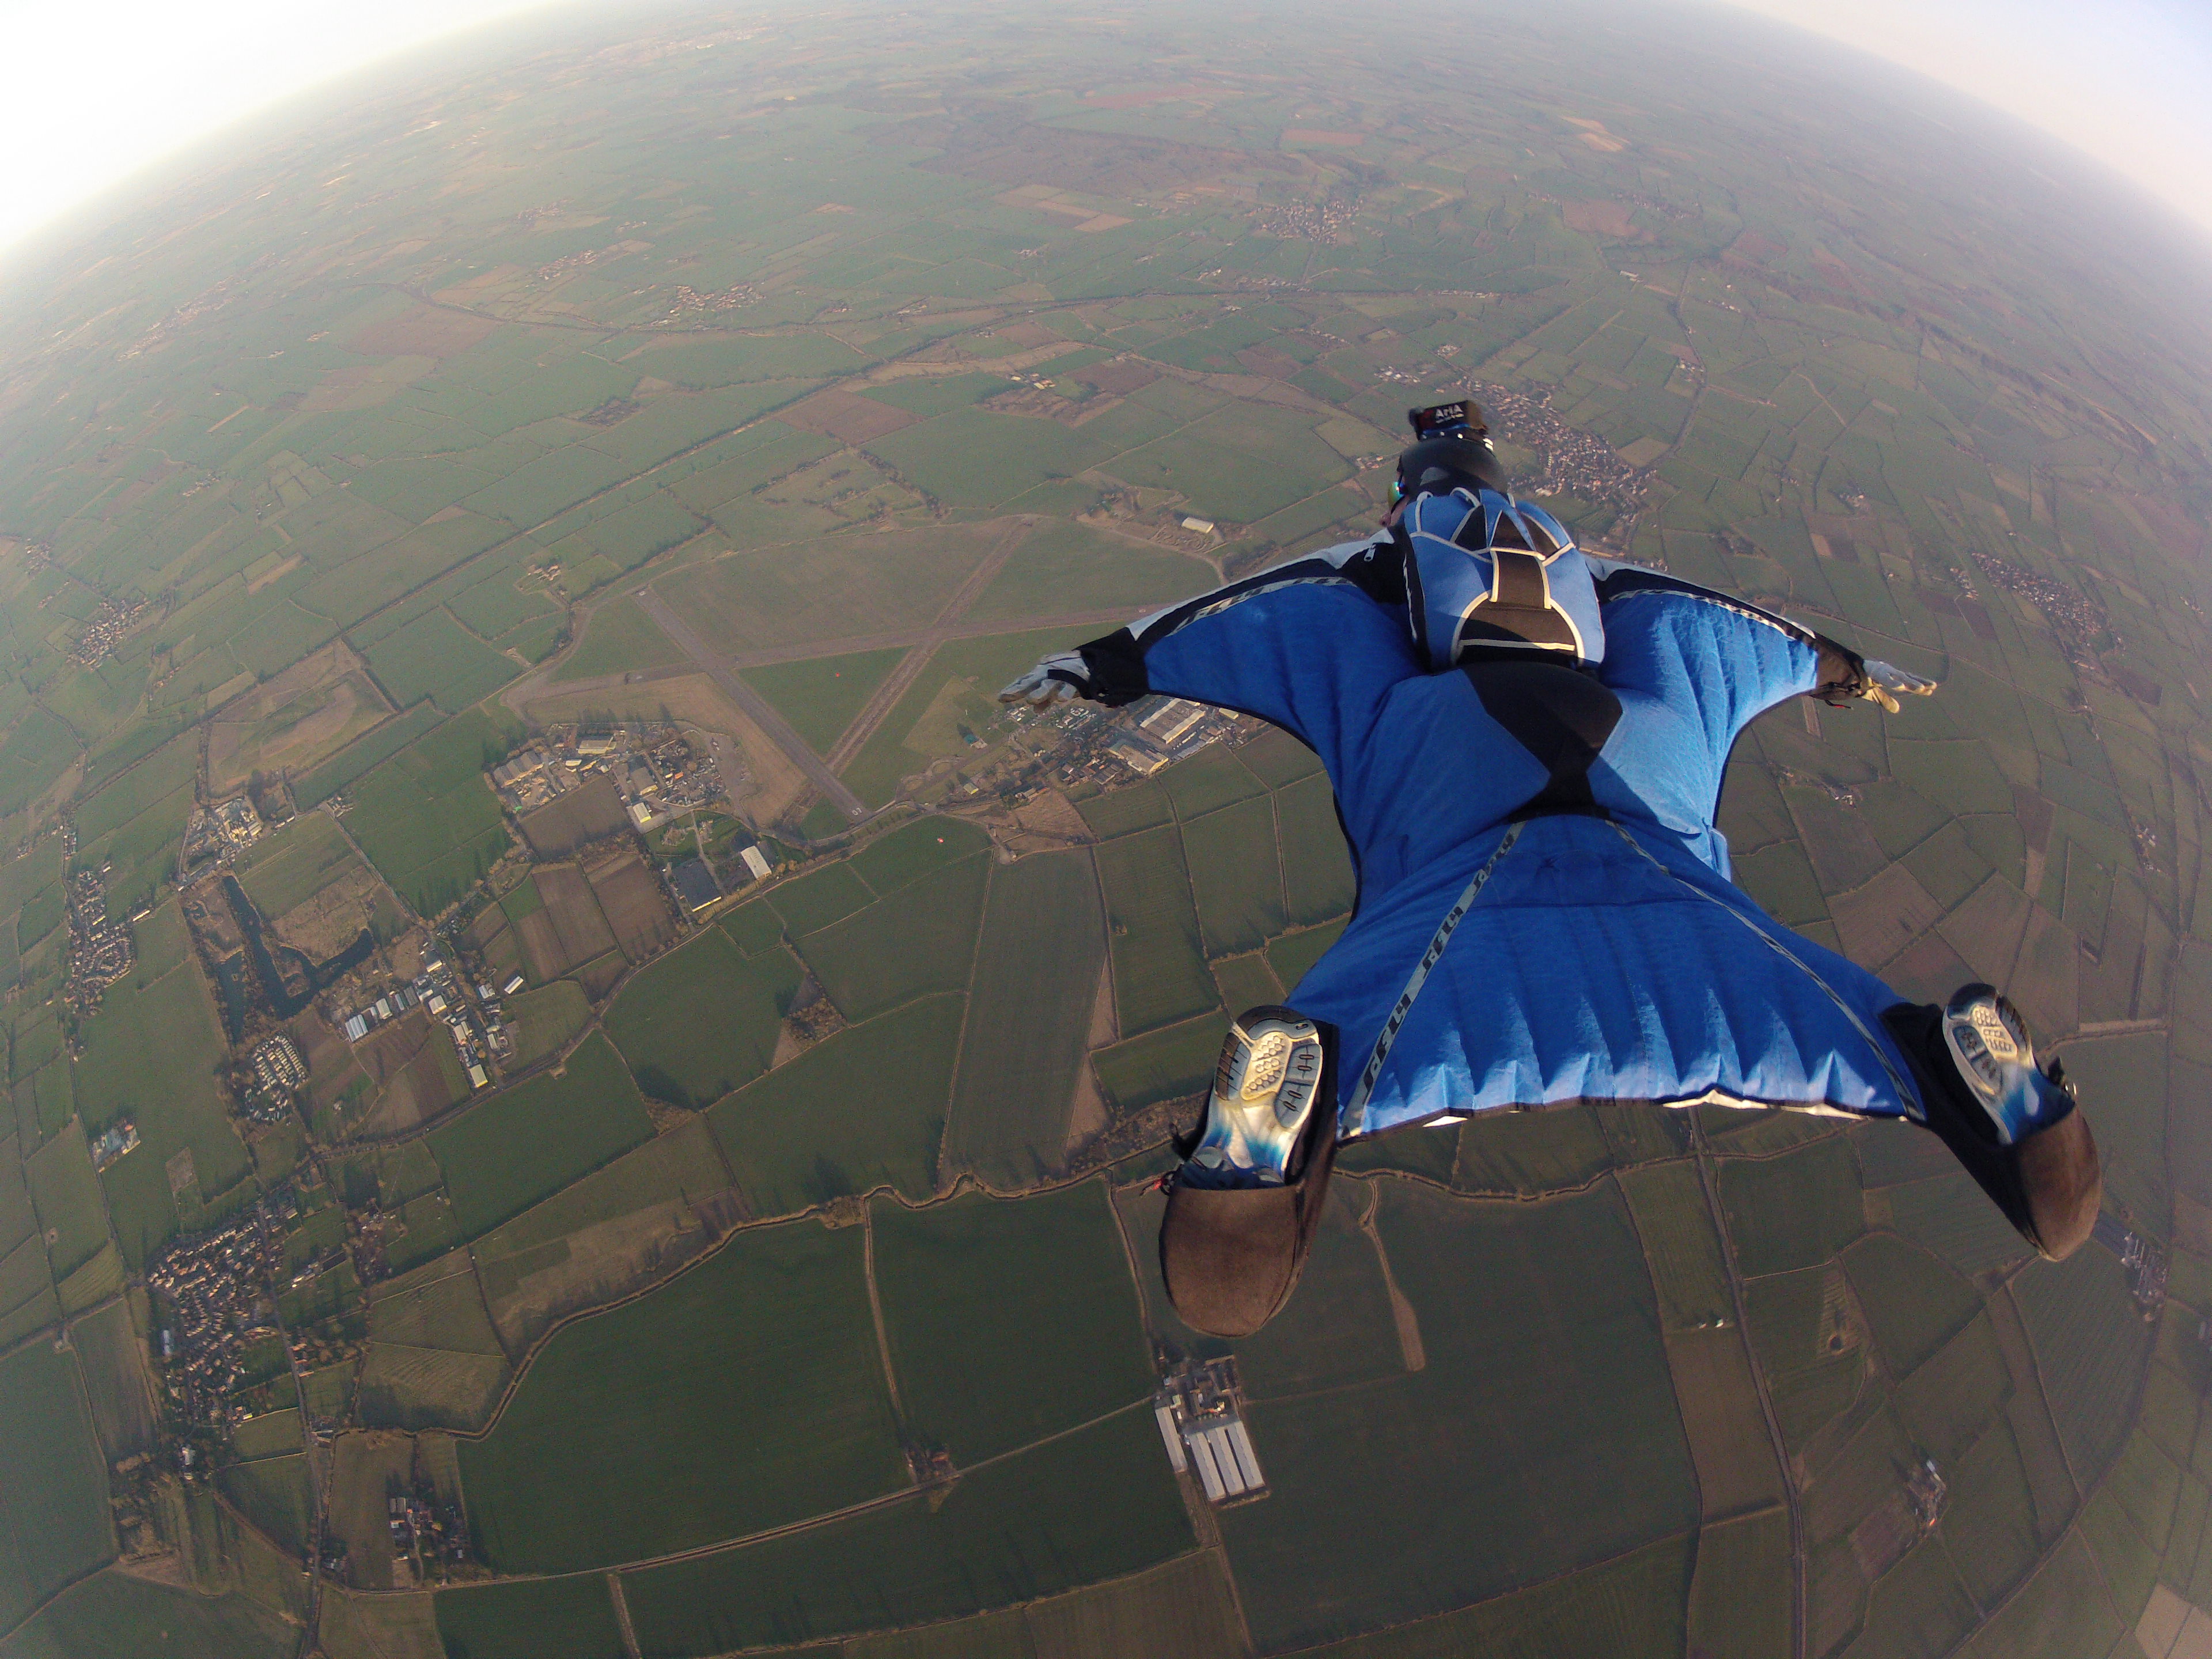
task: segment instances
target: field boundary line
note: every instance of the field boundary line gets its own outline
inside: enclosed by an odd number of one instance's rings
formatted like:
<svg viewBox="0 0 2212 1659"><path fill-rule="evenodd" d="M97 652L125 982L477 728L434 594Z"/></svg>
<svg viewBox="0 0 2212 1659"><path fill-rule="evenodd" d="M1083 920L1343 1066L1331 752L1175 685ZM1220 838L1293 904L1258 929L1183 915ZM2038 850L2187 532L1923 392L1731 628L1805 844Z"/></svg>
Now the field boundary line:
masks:
<svg viewBox="0 0 2212 1659"><path fill-rule="evenodd" d="M1689 1538L1694 1555L1696 1526L1661 1534L1608 1557L1577 1564L1554 1574L1515 1584L1492 1595L1481 1597L1460 1606L1395 1624L1383 1625L1357 1633L1363 1638L1374 1638L1443 1621L1478 1607L1556 1584L1582 1573L1614 1565L1656 1546L1678 1538ZM1294 1659L1300 1654L1320 1654L1340 1646L1345 1638L1332 1638L1295 1649L1279 1650L1274 1659Z"/></svg>
<svg viewBox="0 0 2212 1659"><path fill-rule="evenodd" d="M642 1571L743 1549L924 1498L933 1488L909 1486L834 1510L751 1533L653 1557L641 1558L598 1569L610 1576ZM957 1469L952 1485L960 1479L1085 1431L1139 1409L1150 1410L1152 1398L1148 1395L1087 1419ZM574 1570L496 1574L493 1583L538 1582L574 1576ZM394 1590L356 1590L356 1595L414 1595L421 1592ZM475 1586L458 1585L450 1588L464 1591Z"/></svg>
<svg viewBox="0 0 2212 1659"><path fill-rule="evenodd" d="M1786 1439L1782 1431L1765 1373L1748 1339L1750 1326L1744 1280L1728 1226L1717 1186L1717 1155L1712 1155L1702 1127L1693 1113L1690 1120L1692 1143L1700 1185L1721 1249L1721 1257L1735 1314L1737 1330L1747 1358L1781 1480L1790 1533L1790 1651L1795 1659L1805 1659L1808 1623L1806 1522L1803 1498L1792 1472Z"/></svg>
<svg viewBox="0 0 2212 1659"><path fill-rule="evenodd" d="M629 1659L641 1659L641 1650L632 1620L619 1571L608 1571L605 1576L608 1593L615 1613L620 1637Z"/></svg>
<svg viewBox="0 0 2212 1659"><path fill-rule="evenodd" d="M566 1313L548 1325L520 1357L508 1359L512 1374L481 1428L471 1429L441 1428L436 1431L458 1440L484 1440L492 1434L544 1347L571 1324L616 1310L664 1288L702 1267L749 1232L809 1220L823 1223L828 1206L818 1204L791 1214L746 1219L732 1226L707 1249L665 1275L601 1304ZM890 1183L880 1183L862 1194L846 1195L870 1206L880 1197L914 1212L950 1203L972 1189L994 1202L1017 1202L1060 1191L1106 1175L1110 1164L1060 1177L1032 1187L1001 1191L991 1188L970 1174L963 1173L950 1188L919 1200L910 1199ZM434 1353L465 1353L464 1350L425 1348L416 1351ZM343 1432L381 1432L363 1428ZM502 1353L483 1355L487 1358L506 1357ZM386 1344L392 1346L413 1348L414 1345Z"/></svg>
<svg viewBox="0 0 2212 1659"><path fill-rule="evenodd" d="M892 1409L902 1425L905 1420L903 1407L890 1352L875 1271L873 1231L873 1204L869 1202L863 1205L863 1273L879 1358Z"/></svg>

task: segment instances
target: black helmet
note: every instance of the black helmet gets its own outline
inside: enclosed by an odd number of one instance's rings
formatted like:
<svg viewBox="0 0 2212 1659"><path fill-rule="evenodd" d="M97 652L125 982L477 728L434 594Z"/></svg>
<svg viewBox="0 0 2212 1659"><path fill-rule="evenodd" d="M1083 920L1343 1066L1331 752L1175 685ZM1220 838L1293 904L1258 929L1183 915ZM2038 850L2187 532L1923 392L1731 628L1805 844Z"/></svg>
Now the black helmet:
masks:
<svg viewBox="0 0 2212 1659"><path fill-rule="evenodd" d="M1393 501L1425 493L1445 494L1456 488L1486 488L1504 494L1505 481L1478 406L1465 400L1407 412L1417 441L1401 453L1393 489Z"/></svg>

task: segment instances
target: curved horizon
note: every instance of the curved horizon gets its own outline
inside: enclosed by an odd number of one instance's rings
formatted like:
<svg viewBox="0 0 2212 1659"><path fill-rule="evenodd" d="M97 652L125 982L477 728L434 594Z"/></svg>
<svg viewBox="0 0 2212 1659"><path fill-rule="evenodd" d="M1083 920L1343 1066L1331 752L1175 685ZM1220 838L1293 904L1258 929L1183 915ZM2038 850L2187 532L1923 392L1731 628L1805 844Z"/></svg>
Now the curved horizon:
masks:
<svg viewBox="0 0 2212 1659"><path fill-rule="evenodd" d="M194 14L134 2L94 12L0 4L23 61L44 62L52 71L16 88L0 108L0 148L33 161L0 176L0 258L21 252L42 234L67 233L69 219L136 186L156 187L155 171L300 98L494 26L561 12L604 25L619 15L606 0L392 0L372 15L309 14L274 0L231 0ZM2172 0L2119 0L2094 14L2052 0L1710 0L1698 9L1762 19L1905 71L2038 131L2126 179L2212 251L2212 177L2199 159L2212 148L2212 120L2197 91L2212 79L2212 19Z"/></svg>

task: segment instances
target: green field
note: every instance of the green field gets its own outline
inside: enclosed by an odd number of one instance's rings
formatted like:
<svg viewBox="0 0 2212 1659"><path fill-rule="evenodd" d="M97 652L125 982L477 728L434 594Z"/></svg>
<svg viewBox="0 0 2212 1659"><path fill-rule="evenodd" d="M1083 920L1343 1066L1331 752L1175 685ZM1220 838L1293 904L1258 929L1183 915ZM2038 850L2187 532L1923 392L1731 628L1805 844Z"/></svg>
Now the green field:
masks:
<svg viewBox="0 0 2212 1659"><path fill-rule="evenodd" d="M60 1659L61 1656L160 1654L210 1659L284 1659L296 1650L297 1630L266 1607L237 1593L215 1596L165 1587L110 1570L71 1588L16 1633L6 1645L9 1659ZM150 1632L160 1646L146 1647Z"/></svg>
<svg viewBox="0 0 2212 1659"><path fill-rule="evenodd" d="M0 1508L12 1545L0 1562L0 1620L10 1629L65 1583L110 1558L114 1551L106 1501L105 1470L72 1359L49 1343L21 1347L0 1361Z"/></svg>
<svg viewBox="0 0 2212 1659"><path fill-rule="evenodd" d="M624 1588L643 1650L662 1656L714 1656L739 1646L810 1640L884 1626L949 1618L1023 1601L1137 1570L1187 1551L1193 1541L1148 1410L1133 1410L962 1477L938 1504L917 1496L854 1518L722 1553L625 1575Z"/></svg>
<svg viewBox="0 0 2212 1659"><path fill-rule="evenodd" d="M1461 1131L1452 1185L1460 1191L1490 1195L1530 1197L1587 1187L1611 1165L1613 1155L1592 1106L1565 1103L1540 1109L1487 1112L1474 1116Z"/></svg>
<svg viewBox="0 0 2212 1659"><path fill-rule="evenodd" d="M1343 833L1336 817L1334 794L1324 775L1315 775L1279 789L1275 797L1287 919L1295 925L1311 925L1341 915L1352 908L1357 888Z"/></svg>
<svg viewBox="0 0 2212 1659"><path fill-rule="evenodd" d="M986 856L973 856L919 879L844 920L798 939L797 948L838 1008L849 1019L862 1020L932 993L966 988L992 866Z"/></svg>
<svg viewBox="0 0 2212 1659"><path fill-rule="evenodd" d="M852 855L848 867L878 895L889 895L896 890L991 846L989 836L975 826L961 820L927 814L870 842Z"/></svg>
<svg viewBox="0 0 2212 1659"><path fill-rule="evenodd" d="M1697 1518L1695 1490L1659 1340L1658 1320L1626 1208L1609 1189L1534 1206L1476 1205L1413 1186L1393 1186L1377 1221L1400 1287L1419 1319L1426 1368L1358 1392L1363 1431L1354 1439L1339 1432L1340 1397L1328 1394L1254 1402L1250 1422L1274 1494L1267 1503L1225 1512L1222 1526L1255 1642L1270 1648L1322 1639L1452 1607L1678 1533ZM1335 1546L1320 1559L1309 1548L1306 1516L1329 1514ZM1538 1511L1553 1519L1540 1531L1522 1523Z"/></svg>
<svg viewBox="0 0 2212 1659"><path fill-rule="evenodd" d="M651 1136L653 1128L621 1058L604 1038L592 1038L571 1053L562 1073L532 1079L476 1106L430 1134L428 1144L444 1173L457 1238L486 1231Z"/></svg>
<svg viewBox="0 0 2212 1659"><path fill-rule="evenodd" d="M448 714L459 714L522 672L520 665L466 629L442 608L412 620L401 630L368 647L365 654L372 672L394 704L405 708L427 697Z"/></svg>
<svg viewBox="0 0 2212 1659"><path fill-rule="evenodd" d="M2035 1352L2051 1412L2074 1468L2082 1472L2100 1469L2118 1449L2135 1405L2133 1381L2141 1375L2152 1334L2138 1316L2118 1261L2100 1248L2086 1247L2063 1264L2032 1264L2014 1284L2014 1292Z"/></svg>
<svg viewBox="0 0 2212 1659"><path fill-rule="evenodd" d="M905 1479L868 1310L860 1229L833 1231L804 1222L743 1234L704 1263L644 1298L567 1327L542 1350L487 1438L461 1443L460 1460L476 1534L489 1560L501 1571L564 1571L636 1559L780 1525L891 1491Z"/></svg>
<svg viewBox="0 0 2212 1659"><path fill-rule="evenodd" d="M294 787L295 799L303 811L349 789L358 780L442 723L444 718L434 705L427 702L380 724L297 781Z"/></svg>
<svg viewBox="0 0 2212 1659"><path fill-rule="evenodd" d="M981 596L969 614L975 618L1012 621L1042 613L1128 605L1133 615L1146 605L1170 602L1214 586L1213 574L1198 562L1165 549L1111 538L1078 522L1041 520L1018 546L1004 569Z"/></svg>
<svg viewBox="0 0 2212 1659"><path fill-rule="evenodd" d="M572 981L564 980L533 991L526 991L507 1000L504 1007L514 1033L515 1053L511 1063L517 1067L526 1066L562 1048L584 1030L591 1018L591 1006L581 988Z"/></svg>
<svg viewBox="0 0 2212 1659"><path fill-rule="evenodd" d="M1017 1202L970 1196L915 1212L885 1201L873 1206L875 1279L908 1431L949 1451L957 1465L969 1465L1066 1430L1150 1395L1152 1381L1127 1261L1104 1187L1091 1181ZM990 1394L975 1389L979 1374L995 1379ZM1042 1260L1055 1264L1049 1277L1032 1270Z"/></svg>
<svg viewBox="0 0 2212 1659"><path fill-rule="evenodd" d="M877 687L905 655L904 649L894 648L814 659L746 670L744 678L790 722L804 741L820 754L827 754Z"/></svg>
<svg viewBox="0 0 2212 1659"><path fill-rule="evenodd" d="M1731 1159L1721 1164L1717 1182L1729 1237L1744 1273L1758 1276L1816 1264L1835 1254L1864 1226L1854 1162L1847 1143L1833 1138L1781 1158Z"/></svg>
<svg viewBox="0 0 2212 1659"><path fill-rule="evenodd" d="M441 1593L435 1599L436 1628L448 1659L624 1659L624 1649L605 1577L595 1576L501 1584Z"/></svg>
<svg viewBox="0 0 2212 1659"><path fill-rule="evenodd" d="M706 1106L765 1073L775 1049L781 1022L799 986L802 972L788 954L774 947L746 958L722 929L711 929L633 975L606 1013L606 1029L647 1094L688 1108Z"/></svg>
<svg viewBox="0 0 2212 1659"><path fill-rule="evenodd" d="M1856 1243L1843 1256L1846 1271L1889 1369L1900 1377L1917 1370L1980 1311L1981 1299L1968 1284L1922 1249L1895 1238L1875 1235Z"/></svg>
<svg viewBox="0 0 2212 1659"><path fill-rule="evenodd" d="M80 1129L66 1126L22 1161L23 1174L40 1228L49 1235L46 1249L57 1281L66 1278L94 1256L108 1241L107 1223L100 1185Z"/></svg>
<svg viewBox="0 0 2212 1659"><path fill-rule="evenodd" d="M866 907L876 898L873 891L855 872L849 861L826 866L775 888L766 902L793 936L816 932Z"/></svg>
<svg viewBox="0 0 2212 1659"><path fill-rule="evenodd" d="M1095 854L1106 899L1118 1021L1121 1036L1129 1037L1211 1011L1218 1005L1218 990L1206 968L1202 939L1176 830L1166 826L1103 843Z"/></svg>
<svg viewBox="0 0 2212 1659"><path fill-rule="evenodd" d="M1285 924L1273 803L1263 796L1219 809L1205 817L1184 819L1182 830L1206 951L1209 956L1230 955L1255 949L1282 932Z"/></svg>
<svg viewBox="0 0 2212 1659"><path fill-rule="evenodd" d="M707 1115L756 1214L785 1214L883 1186L917 1200L934 1191L955 1054L959 1042L965 1002L958 996L935 994L834 1035L765 1077L718 1102Z"/></svg>
<svg viewBox="0 0 2212 1659"><path fill-rule="evenodd" d="M1227 1028L1227 1019L1215 1012L1094 1051L1092 1060L1098 1083L1119 1115L1126 1115L1161 1102L1202 1092L1212 1077Z"/></svg>
<svg viewBox="0 0 2212 1659"><path fill-rule="evenodd" d="M360 778L353 787L355 806L347 821L348 830L389 883L418 915L434 915L463 895L505 850L509 842L496 799L482 774L504 752L505 744L489 719L473 714L450 722Z"/></svg>
<svg viewBox="0 0 2212 1659"><path fill-rule="evenodd" d="M520 1353L557 1317L610 1301L678 1270L712 1246L739 1208L723 1158L703 1118L696 1118L653 1139L521 1214L471 1246L484 1304L497 1328L496 1341Z"/></svg>
<svg viewBox="0 0 2212 1659"><path fill-rule="evenodd" d="M1656 1291L1662 1321L1669 1330L1697 1329L1733 1315L1722 1249L1697 1170L1686 1164L1669 1164L1624 1173L1620 1181L1636 1225Z"/></svg>
<svg viewBox="0 0 2212 1659"><path fill-rule="evenodd" d="M1103 924L1095 873L1088 854L1078 850L1035 854L994 871L977 952L945 1154L951 1167L971 1170L991 1187L1005 1190L1035 1180L1060 1166L1065 1156L1070 1109L1081 1072L1095 993L1105 957Z"/></svg>
<svg viewBox="0 0 2212 1659"><path fill-rule="evenodd" d="M88 1129L96 1131L127 1115L137 1127L141 1146L110 1167L101 1177L118 1241L128 1261L137 1267L182 1224L233 1189L247 1173L248 1158L223 1110L212 1074L222 1048L216 1015L195 968L180 963L150 981L137 974L108 991L100 1012L87 1023L75 1080L76 1098ZM182 1218L167 1172L171 1160L189 1151L195 1180ZM149 951L140 963L141 973L161 964Z"/></svg>
<svg viewBox="0 0 2212 1659"><path fill-rule="evenodd" d="M277 919L313 895L356 860L337 821L322 813L309 813L273 836L239 872L241 885L265 921Z"/></svg>
<svg viewBox="0 0 2212 1659"><path fill-rule="evenodd" d="M286 1455L238 1464L222 1471L217 1480L224 1496L280 1548L290 1553L304 1553L307 1544L313 1504L304 1454L296 1450Z"/></svg>

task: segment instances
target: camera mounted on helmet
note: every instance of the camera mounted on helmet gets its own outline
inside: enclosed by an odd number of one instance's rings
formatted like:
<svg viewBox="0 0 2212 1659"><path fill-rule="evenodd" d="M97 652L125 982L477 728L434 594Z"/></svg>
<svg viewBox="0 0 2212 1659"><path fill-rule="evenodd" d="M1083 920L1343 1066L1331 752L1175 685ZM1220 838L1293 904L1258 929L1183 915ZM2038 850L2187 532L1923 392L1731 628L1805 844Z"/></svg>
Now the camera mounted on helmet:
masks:
<svg viewBox="0 0 2212 1659"><path fill-rule="evenodd" d="M1455 488L1505 489L1504 478L1479 407L1468 400L1460 401L1407 411L1416 441L1401 452L1391 491L1392 502L1425 493L1446 493Z"/></svg>

